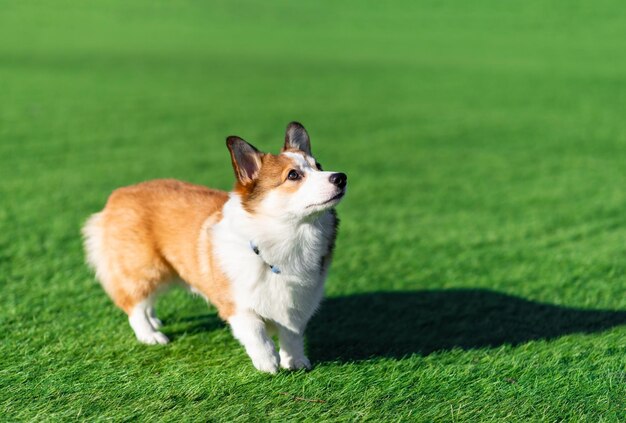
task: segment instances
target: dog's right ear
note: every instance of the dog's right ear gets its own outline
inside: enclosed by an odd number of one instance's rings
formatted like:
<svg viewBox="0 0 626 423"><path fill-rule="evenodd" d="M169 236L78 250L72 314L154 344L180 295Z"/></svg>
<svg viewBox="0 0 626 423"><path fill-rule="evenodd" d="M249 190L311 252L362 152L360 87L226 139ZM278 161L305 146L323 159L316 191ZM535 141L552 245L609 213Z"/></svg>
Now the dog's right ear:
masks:
<svg viewBox="0 0 626 423"><path fill-rule="evenodd" d="M258 175L259 170L261 166L261 159L263 154L253 146L237 136L229 136L226 141L227 146L230 152L233 168L238 181L245 185L246 185L253 181Z"/></svg>
<svg viewBox="0 0 626 423"><path fill-rule="evenodd" d="M293 149L299 150L305 152L308 156L312 155L309 135L303 125L298 122L292 121L294 122L289 123L286 130L285 138L285 142L284 146L282 150L283 152L288 150Z"/></svg>

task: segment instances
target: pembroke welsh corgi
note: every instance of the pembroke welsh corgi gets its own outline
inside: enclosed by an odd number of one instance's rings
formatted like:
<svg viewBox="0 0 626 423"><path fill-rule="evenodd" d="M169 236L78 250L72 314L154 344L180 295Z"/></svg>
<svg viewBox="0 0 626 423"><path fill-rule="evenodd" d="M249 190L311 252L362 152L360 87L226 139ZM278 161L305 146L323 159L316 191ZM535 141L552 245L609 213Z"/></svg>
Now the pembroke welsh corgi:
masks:
<svg viewBox="0 0 626 423"><path fill-rule="evenodd" d="M148 344L165 344L169 339L159 331L162 323L156 316L153 304L156 296L164 286L180 281L214 305L220 317L229 323L234 335L243 345L253 364L260 371L275 373L280 366L287 369L308 369L312 366L304 351L303 336L306 325L322 299L324 282L330 265L339 223L334 208L346 193L347 177L344 173L324 171L312 155L308 133L300 123L292 122L287 127L284 145L279 155L263 153L239 137L231 136L226 140L236 178L234 190L229 193L175 180L155 180L114 190L102 211L91 216L82 229L87 259L105 290L117 306L127 313L130 325L139 341ZM272 340L271 335L277 335L279 342L278 353Z"/></svg>

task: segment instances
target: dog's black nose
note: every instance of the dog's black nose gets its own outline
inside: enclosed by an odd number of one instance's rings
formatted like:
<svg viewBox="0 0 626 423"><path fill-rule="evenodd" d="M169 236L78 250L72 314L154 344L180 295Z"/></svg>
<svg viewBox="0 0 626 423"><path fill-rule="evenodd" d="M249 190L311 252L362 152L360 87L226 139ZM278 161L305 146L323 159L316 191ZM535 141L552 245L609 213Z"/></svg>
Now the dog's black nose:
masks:
<svg viewBox="0 0 626 423"><path fill-rule="evenodd" d="M334 173L330 175L329 180L331 183L340 188L344 188L346 186L347 182L347 175L343 173Z"/></svg>

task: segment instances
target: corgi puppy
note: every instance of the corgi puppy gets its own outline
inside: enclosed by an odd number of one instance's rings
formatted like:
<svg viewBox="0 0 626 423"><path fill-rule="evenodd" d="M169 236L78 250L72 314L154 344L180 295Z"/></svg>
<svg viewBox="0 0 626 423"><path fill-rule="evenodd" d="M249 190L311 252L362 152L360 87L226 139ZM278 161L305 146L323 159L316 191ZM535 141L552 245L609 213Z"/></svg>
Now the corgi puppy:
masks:
<svg viewBox="0 0 626 423"><path fill-rule="evenodd" d="M304 351L303 336L306 326L322 299L324 282L331 262L338 224L334 208L346 193L347 177L344 173L324 171L312 155L309 136L302 124L293 121L287 127L284 145L279 155L263 153L239 137L231 136L226 140L236 178L234 190L229 193L175 180L155 180L117 189L111 195L102 211L91 216L83 227L84 243L88 262L112 301L127 314L130 325L139 341L146 344L167 344L168 338L159 330L162 324L155 314L154 300L163 287L181 281L216 307L220 317L227 322L258 370L274 374L281 367L291 370L311 368L311 364ZM280 345L278 353L272 338L276 334Z"/></svg>

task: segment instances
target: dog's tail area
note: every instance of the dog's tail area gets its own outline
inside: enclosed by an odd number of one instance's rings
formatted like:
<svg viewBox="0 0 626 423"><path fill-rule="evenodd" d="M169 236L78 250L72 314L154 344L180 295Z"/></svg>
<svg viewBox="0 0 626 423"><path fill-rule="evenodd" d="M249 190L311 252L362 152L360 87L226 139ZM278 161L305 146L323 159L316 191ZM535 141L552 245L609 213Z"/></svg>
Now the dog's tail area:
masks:
<svg viewBox="0 0 626 423"><path fill-rule="evenodd" d="M107 290L108 272L108 261L106 257L104 246L104 237L103 212L98 212L89 217L82 229L83 241L87 264L94 270L97 278L100 282L105 290Z"/></svg>

